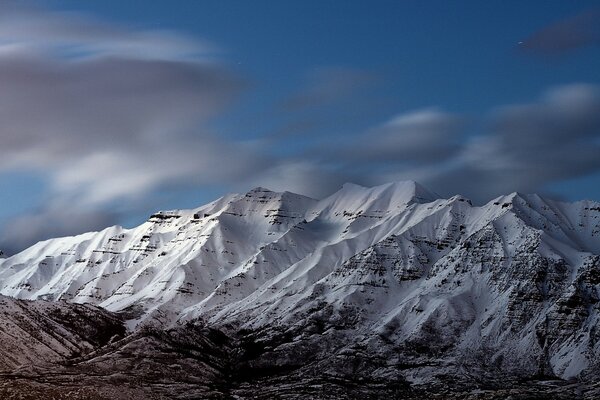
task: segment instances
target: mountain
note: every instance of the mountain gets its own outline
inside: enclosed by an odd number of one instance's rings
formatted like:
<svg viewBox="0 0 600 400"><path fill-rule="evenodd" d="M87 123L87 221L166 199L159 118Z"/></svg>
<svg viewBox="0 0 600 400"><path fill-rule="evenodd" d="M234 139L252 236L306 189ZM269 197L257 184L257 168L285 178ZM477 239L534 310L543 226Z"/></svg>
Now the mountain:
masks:
<svg viewBox="0 0 600 400"><path fill-rule="evenodd" d="M363 382L365 387L391 387L390 382L417 390L465 390L522 385L523 380L594 382L600 371L600 203L589 201L567 203L514 192L479 206L459 195L444 199L410 180L370 188L349 184L320 201L288 192L278 193L259 187L245 194L230 194L197 209L158 212L137 228L110 227L102 231L44 241L0 262L0 293L14 298L92 304L124 317L132 334L151 327L175 331L191 323L221 332L230 339L237 366L249 380L238 384L241 395L260 380L262 388L297 390L309 381L327 388L333 381L347 388L352 382ZM273 374L275 367L285 375Z"/></svg>

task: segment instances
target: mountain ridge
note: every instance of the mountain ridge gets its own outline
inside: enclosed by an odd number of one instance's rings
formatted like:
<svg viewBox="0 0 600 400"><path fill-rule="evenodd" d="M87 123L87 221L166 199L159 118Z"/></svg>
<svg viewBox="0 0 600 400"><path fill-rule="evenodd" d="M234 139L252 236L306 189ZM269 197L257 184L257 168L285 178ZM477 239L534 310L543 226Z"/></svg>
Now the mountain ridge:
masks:
<svg viewBox="0 0 600 400"><path fill-rule="evenodd" d="M356 353L356 345L390 365L368 372L369 376L396 376L418 384L467 371L500 376L553 376L566 379L594 374L600 350L600 279L600 203L587 200L573 203L559 202L534 195L511 193L477 206L460 194L444 199L410 180L368 188L350 183L321 201L288 192L279 193L260 187L243 194L230 194L198 208L157 212L136 228L109 227L103 231L41 242L14 256L0 260L0 293L20 298L91 303L128 316L130 329L158 322L167 327L198 320L228 332L264 332L263 342L274 343L265 360L282 366L299 362L298 356L313 348L345 358ZM400 371L390 366L400 363L414 366ZM339 364L322 365L334 373Z"/></svg>

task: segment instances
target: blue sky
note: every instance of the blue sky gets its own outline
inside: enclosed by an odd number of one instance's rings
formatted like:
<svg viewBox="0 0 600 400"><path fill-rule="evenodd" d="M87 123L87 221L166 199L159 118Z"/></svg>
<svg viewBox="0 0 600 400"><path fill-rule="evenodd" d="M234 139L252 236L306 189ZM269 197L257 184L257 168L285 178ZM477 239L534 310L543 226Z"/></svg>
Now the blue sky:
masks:
<svg viewBox="0 0 600 400"><path fill-rule="evenodd" d="M459 192L481 202L511 191L537 192L567 200L600 199L600 14L596 1L343 1L104 1L31 1L6 5L0 25L0 104L5 108L0 136L4 150L0 170L0 247L11 252L42 238L100 228L111 223L135 225L156 209L191 208L231 191L243 191L258 185L321 197L336 190L345 180L368 185L413 178L446 197Z"/></svg>

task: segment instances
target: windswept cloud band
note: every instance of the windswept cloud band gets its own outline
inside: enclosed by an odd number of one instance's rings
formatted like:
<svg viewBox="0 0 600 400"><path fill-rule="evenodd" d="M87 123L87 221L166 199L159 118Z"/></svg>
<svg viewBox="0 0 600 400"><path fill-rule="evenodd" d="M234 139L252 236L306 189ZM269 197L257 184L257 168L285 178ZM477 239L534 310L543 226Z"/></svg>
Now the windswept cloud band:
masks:
<svg viewBox="0 0 600 400"><path fill-rule="evenodd" d="M334 191L345 181L372 185L393 180L414 179L446 196L459 192L481 201L505 192L543 190L550 184L600 172L600 88L585 83L555 87L533 103L499 107L480 117L457 115L435 108L404 112L368 130L346 133L342 140L324 143L306 135L313 148L300 156L284 151L285 144L259 137L239 139L218 134L213 120L224 117L247 84L216 57L216 46L171 32L136 31L102 23L80 15L3 12L0 18L0 173L24 170L38 172L47 180L48 190L38 212L10 220L0 232L0 248L10 253L43 238L99 228L120 221L113 209L116 202L135 208L140 198L152 196L163 187L200 187L214 184L236 191L259 185L278 190L288 190L319 197ZM338 67L323 67L310 75L305 88L292 95L277 112L292 113L344 100L376 78L368 72Z"/></svg>

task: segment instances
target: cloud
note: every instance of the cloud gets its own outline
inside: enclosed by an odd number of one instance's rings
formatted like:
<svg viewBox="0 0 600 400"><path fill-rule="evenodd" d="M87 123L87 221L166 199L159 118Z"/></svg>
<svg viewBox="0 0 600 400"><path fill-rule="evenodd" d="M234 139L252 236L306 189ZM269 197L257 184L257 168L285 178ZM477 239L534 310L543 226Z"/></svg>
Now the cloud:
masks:
<svg viewBox="0 0 600 400"><path fill-rule="evenodd" d="M0 25L0 173L25 170L38 173L45 178L48 190L40 200L40 209L28 216L15 216L0 232L0 250L15 251L40 239L98 229L121 219L111 209L123 214L141 202L148 208L154 194L167 187L179 190L214 185L238 192L259 185L323 198L347 181L369 185L397 179L416 179L439 193L453 194L459 191L477 200L516 190L537 191L549 184L600 172L600 88L585 84L557 87L530 104L512 105L493 110L478 120L432 108L399 114L363 133L345 129L355 110L365 111L363 94L377 78L368 72L344 67L322 67L309 72L303 89L291 95L284 105L283 131L288 131L283 140L226 138L215 133L214 121L227 113L247 84L216 58L216 46L171 32L134 30L104 23L80 15L1 10ZM334 121L338 129L330 143L317 137L329 127L312 113ZM285 147L290 137L313 149L301 155ZM349 112L348 104L357 99L363 101ZM337 105L344 105L342 114L329 111ZM297 120L299 114L313 118ZM309 129L313 134L297 137Z"/></svg>
<svg viewBox="0 0 600 400"><path fill-rule="evenodd" d="M42 238L48 238L66 236L76 233L99 230L117 223L117 216L109 212L101 211L82 211L70 209L58 208L54 209L53 208L40 210L31 214L19 216L12 219L7 224L8 228L3 230L0 234L1 250L7 255L11 255L35 243Z"/></svg>
<svg viewBox="0 0 600 400"><path fill-rule="evenodd" d="M42 53L47 56L76 59L95 58L108 55L126 58L165 60L181 59L196 60L201 59L210 60L218 50L216 46L205 41L176 34L169 31L149 31L133 30L105 23L88 15L71 12L42 12L3 5L0 9L0 53Z"/></svg>
<svg viewBox="0 0 600 400"><path fill-rule="evenodd" d="M460 140L464 137L465 119L459 116L433 109L423 109L395 116L388 121L363 133L347 135L333 140L317 143L301 156L273 159L269 168L257 172L254 178L250 180L253 184L268 187L274 190L288 190L318 198L322 198L330 194L347 182L368 185L386 182L382 178L398 171L409 171L413 174L417 174L421 168L434 164L438 164L457 155L461 151ZM419 176L407 176L403 179L414 179Z"/></svg>
<svg viewBox="0 0 600 400"><path fill-rule="evenodd" d="M0 169L36 168L50 174L55 197L70 197L85 192L84 201L102 203L120 198L137 196L167 181L196 175L223 156L237 156L244 152L234 145L220 141L210 130L209 123L242 88L243 83L219 64L198 59L178 58L179 53L203 52L203 46L193 47L194 41L154 32L132 32L91 22L91 31L81 35L89 20L34 14L15 14L6 27L0 24L4 47L26 48L30 51L0 51L0 117L3 122L0 132ZM59 48L76 43L79 51L88 55L82 58L63 57L59 51L48 56L49 42ZM230 167L214 171L214 179L229 178L244 171Z"/></svg>
<svg viewBox="0 0 600 400"><path fill-rule="evenodd" d="M561 55L573 50L587 46L600 44L600 9L592 9L562 20L543 28L524 40L519 46L523 50L542 55Z"/></svg>
<svg viewBox="0 0 600 400"><path fill-rule="evenodd" d="M358 174L353 175L350 171L339 170L315 161L307 159L284 159L276 162L269 168L259 172L250 182L250 186L263 186L275 191L289 191L301 194L315 198L323 198L330 194L346 182L363 183L364 177Z"/></svg>
<svg viewBox="0 0 600 400"><path fill-rule="evenodd" d="M386 122L363 133L349 134L342 139L318 144L301 157L274 159L271 168L257 172L251 182L278 190L289 190L320 197L333 192L345 182L373 185L391 181L411 179L418 181L439 193L449 196L460 193L480 202L515 191L532 192L546 191L549 185L583 177L600 171L600 87L588 84L573 84L556 87L546 92L537 101L527 104L512 104L491 110L478 119L465 117L435 109L423 109L397 115Z"/></svg>
<svg viewBox="0 0 600 400"><path fill-rule="evenodd" d="M484 123L486 129L478 135L472 137L462 145L460 152L444 162L431 162L419 169L386 176L387 180L410 173L439 192L468 194L477 200L487 200L491 197L515 191L533 192L543 190L546 185L588 175L600 171L600 90L596 85L574 84L559 87L549 91L536 103L506 106L491 112Z"/></svg>
<svg viewBox="0 0 600 400"><path fill-rule="evenodd" d="M306 76L303 89L286 99L282 104L285 109L290 110L300 110L306 108L312 108L327 105L346 98L364 89L371 87L377 80L375 74L366 71L344 67L320 67L314 69Z"/></svg>
<svg viewBox="0 0 600 400"><path fill-rule="evenodd" d="M49 190L44 199L47 211L40 211L35 223L41 227L43 218L51 218L59 208L74 208L83 215L104 210L117 201L130 203L163 186L243 181L254 170L267 163L251 144L224 140L212 131L212 121L228 110L229 105L245 87L245 83L214 58L214 48L201 41L170 32L138 31L103 23L81 15L17 10L2 10L0 17L0 142L0 172L25 170L38 172L48 179ZM69 234L89 228L82 217L82 225L69 224L53 232ZM24 243L36 236L21 229L24 238L12 241ZM19 233L7 225L5 232ZM34 229L40 236L50 231Z"/></svg>
<svg viewBox="0 0 600 400"><path fill-rule="evenodd" d="M424 109L396 116L384 124L356 137L349 140L345 143L336 145L336 151L339 156L349 162L366 162L375 164L396 165L408 165L419 164L446 159L459 150L460 139L464 130L465 121L461 117L440 111L436 109Z"/></svg>

